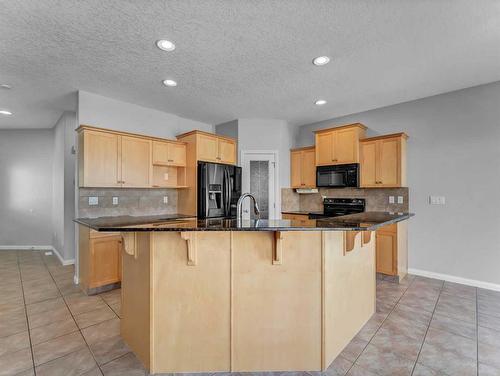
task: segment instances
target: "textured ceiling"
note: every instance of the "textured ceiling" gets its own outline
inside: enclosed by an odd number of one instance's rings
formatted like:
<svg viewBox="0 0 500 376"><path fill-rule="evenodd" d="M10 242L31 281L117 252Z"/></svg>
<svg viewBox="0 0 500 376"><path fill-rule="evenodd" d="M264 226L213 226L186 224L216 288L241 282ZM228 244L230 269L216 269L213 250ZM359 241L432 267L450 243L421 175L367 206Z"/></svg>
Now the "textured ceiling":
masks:
<svg viewBox="0 0 500 376"><path fill-rule="evenodd" d="M0 116L0 128L24 128L51 127L63 111L76 109L76 90L81 89L214 124L237 118L282 118L293 124L302 124L481 84L500 80L500 2L496 0L343 0L274 0L204 1L46 0L0 0L0 81L13 84L12 91L0 90L0 108L10 108L15 114L10 117ZM153 43L161 37L175 41L177 49L170 54L158 50ZM310 60L319 55L328 55L333 60L324 67L314 67ZM177 88L166 88L160 83L165 77L178 80ZM321 108L312 103L318 98L325 98L329 103Z"/></svg>

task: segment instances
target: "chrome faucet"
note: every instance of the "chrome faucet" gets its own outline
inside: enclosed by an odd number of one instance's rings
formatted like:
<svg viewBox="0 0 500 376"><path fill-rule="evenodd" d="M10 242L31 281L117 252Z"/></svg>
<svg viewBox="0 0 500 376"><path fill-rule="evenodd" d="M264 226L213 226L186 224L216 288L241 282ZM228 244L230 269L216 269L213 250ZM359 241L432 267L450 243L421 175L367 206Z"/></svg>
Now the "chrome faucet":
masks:
<svg viewBox="0 0 500 376"><path fill-rule="evenodd" d="M252 199L253 200L254 208L254 212L258 219L260 216L260 211L259 209L255 198L252 194L248 193L243 193L238 200L237 205L237 220L239 224L242 222L242 207L244 199L248 197Z"/></svg>

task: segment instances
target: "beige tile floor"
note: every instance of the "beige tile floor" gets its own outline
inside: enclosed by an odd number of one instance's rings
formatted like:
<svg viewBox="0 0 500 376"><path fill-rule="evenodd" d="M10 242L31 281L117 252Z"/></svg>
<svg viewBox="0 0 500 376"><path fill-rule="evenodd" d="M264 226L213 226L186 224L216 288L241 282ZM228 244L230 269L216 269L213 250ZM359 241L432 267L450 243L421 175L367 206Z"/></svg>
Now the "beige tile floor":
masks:
<svg viewBox="0 0 500 376"><path fill-rule="evenodd" d="M137 359L122 340L119 334L120 304L120 289L88 298L73 283L73 266L61 266L56 256L46 256L41 251L0 251L0 375L75 375L118 375L122 376L147 374ZM381 280L377 281L377 312L325 372L302 373L314 376L361 375L416 375L460 375L500 375L500 293L437 280L410 276L399 284Z"/></svg>

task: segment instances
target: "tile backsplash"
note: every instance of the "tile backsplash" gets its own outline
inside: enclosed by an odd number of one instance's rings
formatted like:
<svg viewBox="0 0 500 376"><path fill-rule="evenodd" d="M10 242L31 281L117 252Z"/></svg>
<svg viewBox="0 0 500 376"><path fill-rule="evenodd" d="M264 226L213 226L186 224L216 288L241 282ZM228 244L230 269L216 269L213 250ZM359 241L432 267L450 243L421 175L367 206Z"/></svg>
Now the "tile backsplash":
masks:
<svg viewBox="0 0 500 376"><path fill-rule="evenodd" d="M123 188L79 188L79 217L86 218L92 218L106 216L132 215L133 216L171 214L177 212L177 207L178 193L176 189L145 189ZM89 205L89 197L98 197L98 205ZM113 205L113 197L118 197L118 205ZM168 203L164 203L164 196L168 197Z"/></svg>
<svg viewBox="0 0 500 376"><path fill-rule="evenodd" d="M372 188L368 189L358 188L344 188L336 189L320 188L318 193L308 194L297 194L293 188L282 188L282 211L290 210L311 211L319 211L323 209L322 203L323 197L344 198L366 198L366 211L382 211L405 212L409 212L409 190L406 186L405 188ZM396 203L392 204L389 203L389 196L394 196ZM397 204L398 195L403 197L403 204Z"/></svg>

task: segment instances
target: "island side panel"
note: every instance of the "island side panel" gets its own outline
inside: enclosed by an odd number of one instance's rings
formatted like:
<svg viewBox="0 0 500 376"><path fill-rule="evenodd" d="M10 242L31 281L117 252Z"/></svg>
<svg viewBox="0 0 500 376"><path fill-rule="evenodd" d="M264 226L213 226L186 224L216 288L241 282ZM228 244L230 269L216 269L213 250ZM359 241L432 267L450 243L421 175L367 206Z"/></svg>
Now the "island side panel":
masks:
<svg viewBox="0 0 500 376"><path fill-rule="evenodd" d="M400 282L404 277L405 278L408 272L408 221L403 221L398 223L397 224L397 261L398 265L397 268Z"/></svg>
<svg viewBox="0 0 500 376"><path fill-rule="evenodd" d="M323 291L324 304L323 309L324 336L323 371L327 368L375 312L376 298L375 245L375 232L363 237L363 232L358 232L354 238L354 248L350 251L346 251L346 244L347 232L325 231L323 235L324 250ZM363 238L368 242L363 244Z"/></svg>
<svg viewBox="0 0 500 376"><path fill-rule="evenodd" d="M282 232L282 264L273 264L273 252L275 237L274 232L233 232L233 273L232 306L233 310L232 331L232 371L312 371L321 369L321 273L322 253L321 232Z"/></svg>
<svg viewBox="0 0 500 376"><path fill-rule="evenodd" d="M150 367L150 309L151 305L150 292L150 232L137 232L135 245L132 245L130 250L135 251L135 255L129 255L122 248L122 301L121 336L147 369Z"/></svg>
<svg viewBox="0 0 500 376"><path fill-rule="evenodd" d="M214 232L190 232L185 234L191 243L192 265L188 265L188 240L182 237L180 232L152 232L153 290L154 311L152 316L153 356L150 373L191 372L214 372L230 370L230 263L231 253L230 232Z"/></svg>

